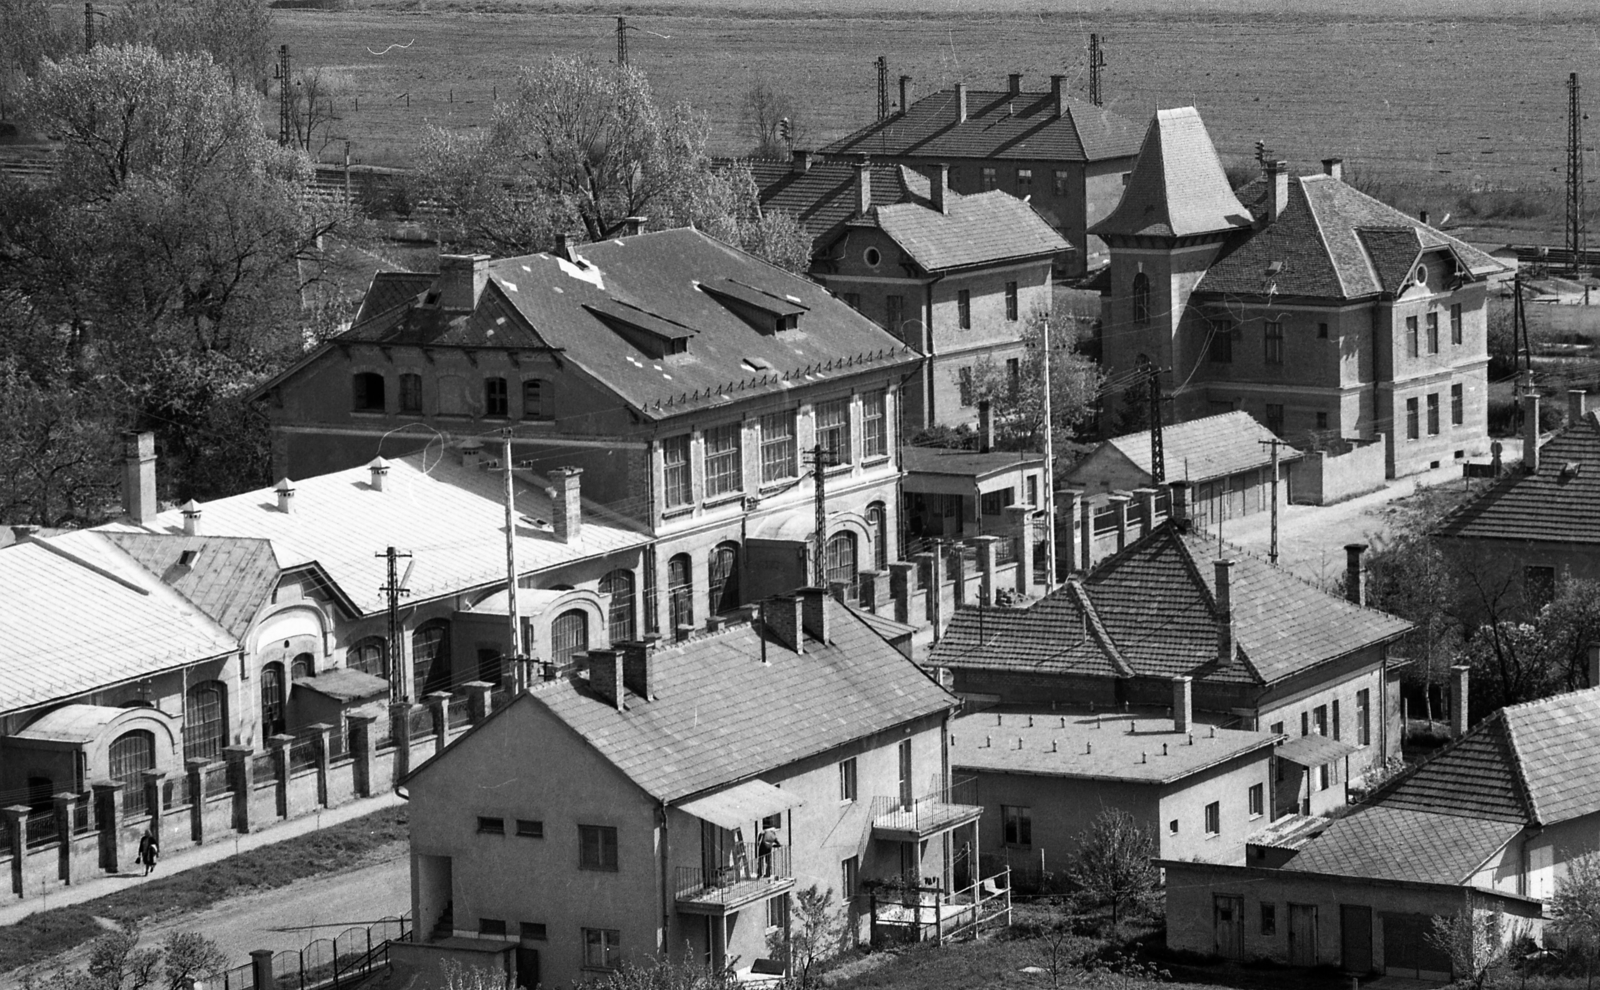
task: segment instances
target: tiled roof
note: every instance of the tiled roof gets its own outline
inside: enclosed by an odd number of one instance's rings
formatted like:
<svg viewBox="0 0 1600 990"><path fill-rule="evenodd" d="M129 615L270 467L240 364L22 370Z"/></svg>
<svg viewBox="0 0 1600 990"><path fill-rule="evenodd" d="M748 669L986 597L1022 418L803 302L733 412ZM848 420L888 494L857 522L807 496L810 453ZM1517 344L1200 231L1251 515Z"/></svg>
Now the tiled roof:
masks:
<svg viewBox="0 0 1600 990"><path fill-rule="evenodd" d="M1287 871L1452 885L1461 884L1520 831L1520 825L1491 819L1461 817L1420 812L1381 804L1362 808L1332 823L1321 835L1311 841L1282 868Z"/></svg>
<svg viewBox="0 0 1600 990"><path fill-rule="evenodd" d="M758 198L764 209L786 212L800 222L819 248L855 216L857 201L855 166L847 163L812 161L806 170L798 170L789 162L756 160L747 162L758 188ZM872 180L871 202L878 206L910 201L928 203L928 179L905 166L875 165L870 168Z"/></svg>
<svg viewBox="0 0 1600 990"><path fill-rule="evenodd" d="M261 539L120 532L107 532L106 537L217 622L232 635L241 639L261 606L269 601L281 572L270 542Z"/></svg>
<svg viewBox="0 0 1600 990"><path fill-rule="evenodd" d="M1600 422L1593 412L1557 433L1540 447L1540 469L1530 475L1515 467L1446 519L1439 527L1438 535L1448 538L1489 539L1586 544L1600 543Z"/></svg>
<svg viewBox="0 0 1600 990"><path fill-rule="evenodd" d="M1600 811L1600 743L1594 730L1600 725L1600 689L1591 688L1505 708L1502 712L1538 823L1546 826Z"/></svg>
<svg viewBox="0 0 1600 990"><path fill-rule="evenodd" d="M688 227L577 246L582 265L546 254L500 259L490 263L491 286L485 289L475 313L457 317L437 309L393 309L331 341L401 341L462 346L552 347L645 416L664 417L867 371L890 373L921 361L921 356L813 281L785 271ZM797 329L777 333L756 329L716 296L701 289L731 280L804 307ZM656 358L635 346L607 321L620 303L687 331L687 352Z"/></svg>
<svg viewBox="0 0 1600 990"><path fill-rule="evenodd" d="M0 552L0 633L0 712L41 704L235 651L239 644L228 632L150 574L98 532L76 532L40 541L15 543Z"/></svg>
<svg viewBox="0 0 1600 990"><path fill-rule="evenodd" d="M914 202L874 208L870 220L905 251L925 272L935 272L1014 260L1046 257L1070 250L1071 245L1027 203L1003 191L996 190L969 195L948 197L944 213Z"/></svg>
<svg viewBox="0 0 1600 990"><path fill-rule="evenodd" d="M1502 272L1506 267L1479 249L1431 227L1328 175L1290 177L1288 198L1277 218L1256 229L1239 233L1196 285L1196 293L1267 294L1352 300L1402 289L1416 259L1425 250L1442 249L1452 254L1461 269L1477 277ZM1263 216L1268 208L1265 180L1258 180L1238 191L1255 216Z"/></svg>
<svg viewBox="0 0 1600 990"><path fill-rule="evenodd" d="M1288 740L1276 750L1277 758L1306 767L1318 767L1360 751L1359 747L1347 742L1316 734L1309 734Z"/></svg>
<svg viewBox="0 0 1600 990"><path fill-rule="evenodd" d="M1198 483L1271 465L1270 447L1261 442L1274 439L1275 435L1246 411L1234 411L1165 426L1162 430L1164 458L1168 476ZM1150 433L1147 429L1104 441L1121 453L1147 476L1152 470ZM1298 450L1281 443L1278 448L1280 462L1301 456Z"/></svg>
<svg viewBox="0 0 1600 990"><path fill-rule="evenodd" d="M1135 715L1029 715L982 713L958 717L950 727L950 764L961 769L1147 783L1170 783L1242 755L1270 748L1278 737L1270 733L1199 726L1191 732L1177 732L1171 718L1148 718Z"/></svg>
<svg viewBox="0 0 1600 990"><path fill-rule="evenodd" d="M422 294L432 285L436 278L433 274L392 271L380 271L375 274L368 290L351 324L359 324L381 313L385 313Z"/></svg>
<svg viewBox="0 0 1600 990"><path fill-rule="evenodd" d="M518 697L516 703L541 705L572 728L645 791L660 800L676 801L709 789L749 778L955 705L955 699L847 609L827 599L830 645L809 640L801 656L770 640L763 665L760 634L745 622L656 652L652 684L656 697L648 702L629 692L624 713L592 694L584 676L552 681Z"/></svg>
<svg viewBox="0 0 1600 990"><path fill-rule="evenodd" d="M1152 120L1119 203L1108 216L1091 227L1089 232L1100 235L1132 235L1182 237L1249 227L1252 216L1236 197L1198 111L1193 107L1159 110Z"/></svg>
<svg viewBox="0 0 1600 990"><path fill-rule="evenodd" d="M1382 792L1379 801L1386 806L1449 816L1461 816L1521 824L1534 820L1535 814L1518 767L1503 714L1496 713Z"/></svg>
<svg viewBox="0 0 1600 990"><path fill-rule="evenodd" d="M998 472L1042 464L1043 455L1035 452L995 451L984 453L972 450L906 445L901 448L902 469L908 474L949 475L962 477L979 478Z"/></svg>
<svg viewBox="0 0 1600 990"><path fill-rule="evenodd" d="M1238 662L1224 667L1216 663L1215 577L1212 561L1220 555L1216 540L1197 533L1181 533L1170 521L1099 564L1094 570L1024 609L978 608L958 611L928 662L954 668L1033 670L1043 673L1077 672L1111 676L1124 664L1136 676L1165 678L1180 675L1231 683L1271 684L1320 662L1400 637L1411 623L1330 595L1238 547L1224 546L1220 554L1235 562L1230 579Z"/></svg>
<svg viewBox="0 0 1600 990"><path fill-rule="evenodd" d="M1330 826L1332 820L1319 816L1303 815L1290 813L1283 816L1249 835L1246 840L1247 844L1287 850L1299 850Z"/></svg>
<svg viewBox="0 0 1600 990"><path fill-rule="evenodd" d="M268 540L284 569L316 563L364 615L377 612L386 605L379 588L386 582L385 561L373 554L390 544L416 553L409 584L414 602L505 580L503 479L496 473L465 468L455 456L424 452L389 461L384 491L373 490L367 466L294 481L294 512L279 512L274 489L262 489L204 503L200 523L202 533ZM560 542L547 525L553 514L543 478L519 472L515 498L521 521L517 529L518 565L524 574L644 546L650 538L584 498L582 534L570 544ZM173 509L161 514L144 532L182 534L183 514ZM141 532L140 528L123 522L105 527L107 532Z"/></svg>
<svg viewBox="0 0 1600 990"><path fill-rule="evenodd" d="M819 150L826 155L863 154L905 157L1090 162L1135 156L1139 146L1139 124L1113 112L1078 99L1062 96L1063 112L1058 118L1053 94L968 90L966 122L959 121L957 97L954 88L937 92L914 102L904 113L895 113Z"/></svg>

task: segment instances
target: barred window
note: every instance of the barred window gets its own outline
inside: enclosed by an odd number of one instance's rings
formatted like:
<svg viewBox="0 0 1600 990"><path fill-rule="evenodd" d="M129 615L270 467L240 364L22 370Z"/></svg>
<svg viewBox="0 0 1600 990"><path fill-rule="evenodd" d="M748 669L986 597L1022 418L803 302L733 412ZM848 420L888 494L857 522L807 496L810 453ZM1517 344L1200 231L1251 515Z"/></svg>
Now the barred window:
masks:
<svg viewBox="0 0 1600 990"><path fill-rule="evenodd" d="M664 495L666 507L671 508L687 505L692 502L692 471L689 455L689 437L685 435L662 440L662 451L664 470Z"/></svg>
<svg viewBox="0 0 1600 990"><path fill-rule="evenodd" d="M185 759L218 759L228 744L228 729L226 709L226 687L220 681L210 680L191 686L185 698L185 721L183 733Z"/></svg>
<svg viewBox="0 0 1600 990"><path fill-rule="evenodd" d="M611 596L608 611L608 638L611 643L633 640L635 636L635 581L633 573L625 569L618 569L607 573L601 580L599 590L601 594Z"/></svg>
<svg viewBox="0 0 1600 990"><path fill-rule="evenodd" d="M796 450L796 414L794 409L760 416L760 429L761 480L763 484L769 484L797 476Z"/></svg>
<svg viewBox="0 0 1600 990"><path fill-rule="evenodd" d="M833 453L836 464L851 464L852 456L850 430L849 398L818 403L815 409L817 441L822 448Z"/></svg>
<svg viewBox="0 0 1600 990"><path fill-rule="evenodd" d="M1281 321L1265 321L1265 364L1280 365L1284 363L1284 336L1283 325Z"/></svg>
<svg viewBox="0 0 1600 990"><path fill-rule="evenodd" d="M380 677L387 677L385 660L386 644L382 636L369 636L359 641L347 650L345 667Z"/></svg>
<svg viewBox="0 0 1600 990"><path fill-rule="evenodd" d="M743 487L741 447L741 425L734 423L705 430L705 472L706 494L708 498L741 491Z"/></svg>
<svg viewBox="0 0 1600 990"><path fill-rule="evenodd" d="M886 390L877 390L863 394L863 457L867 459L886 456L888 452L887 417L886 412Z"/></svg>

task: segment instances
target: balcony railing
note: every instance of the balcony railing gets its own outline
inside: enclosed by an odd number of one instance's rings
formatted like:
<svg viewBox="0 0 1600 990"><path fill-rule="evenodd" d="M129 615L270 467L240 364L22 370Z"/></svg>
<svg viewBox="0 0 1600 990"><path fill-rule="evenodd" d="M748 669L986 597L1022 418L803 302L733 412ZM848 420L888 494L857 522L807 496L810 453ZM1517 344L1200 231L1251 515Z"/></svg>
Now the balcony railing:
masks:
<svg viewBox="0 0 1600 990"><path fill-rule="evenodd" d="M764 857L758 844L746 843L729 846L724 851L719 865L708 870L701 867L678 867L676 871L675 896L681 907L708 909L730 909L785 889L793 884L789 848L773 847Z"/></svg>
<svg viewBox="0 0 1600 990"><path fill-rule="evenodd" d="M982 808L978 801L976 779L969 776L908 800L900 796L879 796L874 798L871 810L874 831L891 834L890 838L922 837L962 825L981 816Z"/></svg>

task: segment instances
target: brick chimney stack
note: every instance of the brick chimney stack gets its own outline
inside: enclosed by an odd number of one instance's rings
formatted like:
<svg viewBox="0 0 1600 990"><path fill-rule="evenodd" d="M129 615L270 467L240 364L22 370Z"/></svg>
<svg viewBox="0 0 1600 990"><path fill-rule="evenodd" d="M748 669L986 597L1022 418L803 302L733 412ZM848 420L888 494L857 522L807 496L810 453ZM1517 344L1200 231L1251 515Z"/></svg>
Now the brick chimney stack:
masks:
<svg viewBox="0 0 1600 990"><path fill-rule="evenodd" d="M1364 574L1361 561L1363 553L1369 548L1364 544L1353 543L1345 545L1347 560L1345 590L1347 600L1358 605L1365 605L1365 587Z"/></svg>
<svg viewBox="0 0 1600 990"><path fill-rule="evenodd" d="M910 101L912 90L912 77L908 75L900 75L899 80L900 104L900 111L902 114L908 111L910 105Z"/></svg>
<svg viewBox="0 0 1600 990"><path fill-rule="evenodd" d="M1235 661L1235 649L1233 615L1231 604L1231 572L1234 562L1226 559L1213 562L1215 568L1217 640L1216 661L1220 667L1230 667Z"/></svg>
<svg viewBox="0 0 1600 990"><path fill-rule="evenodd" d="M469 255L441 255L439 259L441 288L440 304L446 311L469 312L474 310L488 281L490 256L482 254Z"/></svg>
<svg viewBox="0 0 1600 990"><path fill-rule="evenodd" d="M1174 731L1181 733L1189 731L1193 721L1193 688L1191 676L1180 675L1172 678Z"/></svg>
<svg viewBox="0 0 1600 990"><path fill-rule="evenodd" d="M1008 95L1015 97L1020 95L1022 75L1021 73L1012 73L1008 75Z"/></svg>
<svg viewBox="0 0 1600 990"><path fill-rule="evenodd" d="M1287 204L1290 180L1287 161L1278 160L1267 163L1266 170L1268 193L1268 209L1264 220L1269 224L1279 216Z"/></svg>
<svg viewBox="0 0 1600 990"><path fill-rule="evenodd" d="M811 165L811 151L802 149L795 149L791 151L792 159L792 172L798 174L802 174L808 171Z"/></svg>
<svg viewBox="0 0 1600 990"><path fill-rule="evenodd" d="M1339 181L1343 181L1343 162L1341 158L1334 157L1321 160L1324 174Z"/></svg>
<svg viewBox="0 0 1600 990"><path fill-rule="evenodd" d="M939 163L934 168L933 174L930 178L930 199L932 208L943 215L948 213L947 195L949 190L949 171L950 167L948 163Z"/></svg>
<svg viewBox="0 0 1600 990"><path fill-rule="evenodd" d="M1587 414L1587 393L1585 389L1569 389L1567 393L1568 401L1568 410L1567 421L1568 425L1575 424Z"/></svg>
<svg viewBox="0 0 1600 990"><path fill-rule="evenodd" d="M123 432L123 512L133 523L142 524L153 521L158 511L155 468L156 462L153 432Z"/></svg>
<svg viewBox="0 0 1600 990"><path fill-rule="evenodd" d="M856 178L855 182L857 197L856 214L857 218L865 217L872 205L872 182L870 166L870 159L863 154L855 164Z"/></svg>
<svg viewBox="0 0 1600 990"><path fill-rule="evenodd" d="M1451 738L1460 738L1468 730L1469 681L1470 667L1466 665L1453 665L1451 669Z"/></svg>
<svg viewBox="0 0 1600 990"><path fill-rule="evenodd" d="M622 676L624 687L645 700L654 700L655 661L654 652L655 644L652 640L621 642L613 644L621 658L623 672Z"/></svg>
<svg viewBox="0 0 1600 990"><path fill-rule="evenodd" d="M554 486L551 490L552 506L552 526L556 537L563 543L572 543L581 536L582 526L581 499L581 468L568 466L556 469L553 473Z"/></svg>
<svg viewBox="0 0 1600 990"><path fill-rule="evenodd" d="M968 118L967 103L967 93L966 84L957 82L955 86L956 112L956 119L958 123L962 123L966 122Z"/></svg>
<svg viewBox="0 0 1600 990"><path fill-rule="evenodd" d="M804 632L821 643L826 644L830 642L827 600L828 596L826 588L808 587L798 590L797 595L802 604L802 627Z"/></svg>
<svg viewBox="0 0 1600 990"><path fill-rule="evenodd" d="M624 669L616 650L606 649L592 649L587 652L590 688L597 696L620 712L625 710L625 694Z"/></svg>
<svg viewBox="0 0 1600 990"><path fill-rule="evenodd" d="M1058 119L1064 115L1065 111L1064 85L1066 76L1058 74L1051 75L1051 97L1054 117Z"/></svg>
<svg viewBox="0 0 1600 990"><path fill-rule="evenodd" d="M764 630L770 637L798 654L804 654L804 624L802 616L803 605L799 597L792 595L773 596L763 603L761 611Z"/></svg>

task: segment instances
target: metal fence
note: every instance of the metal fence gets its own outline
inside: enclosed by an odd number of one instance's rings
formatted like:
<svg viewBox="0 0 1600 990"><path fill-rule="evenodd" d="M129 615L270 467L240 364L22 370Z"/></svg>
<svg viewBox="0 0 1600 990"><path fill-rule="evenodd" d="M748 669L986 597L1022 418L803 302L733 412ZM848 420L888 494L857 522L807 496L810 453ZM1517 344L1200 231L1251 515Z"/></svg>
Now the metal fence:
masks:
<svg viewBox="0 0 1600 990"><path fill-rule="evenodd" d="M205 796L209 798L229 792L232 788L228 773L229 767L225 764L214 764L206 767L203 773L203 787Z"/></svg>
<svg viewBox="0 0 1600 990"><path fill-rule="evenodd" d="M303 737L295 740L289 747L289 768L291 773L304 771L316 767L318 762L318 741L312 737Z"/></svg>
<svg viewBox="0 0 1600 990"><path fill-rule="evenodd" d="M490 711L497 711L507 705L511 699L511 690L507 687L496 687L490 691L489 695Z"/></svg>
<svg viewBox="0 0 1600 990"><path fill-rule="evenodd" d="M56 840L59 834L54 808L31 811L25 818L25 833L27 847L33 847L43 845Z"/></svg>
<svg viewBox="0 0 1600 990"><path fill-rule="evenodd" d="M92 818L91 814L92 794L87 792L80 795L74 803L72 818L72 830L74 835L84 834L90 831Z"/></svg>
<svg viewBox="0 0 1600 990"><path fill-rule="evenodd" d="M997 564L1006 564L1014 562L1017 558L1017 538L1013 536L1000 537L995 547Z"/></svg>
<svg viewBox="0 0 1600 990"><path fill-rule="evenodd" d="M353 986L370 974L389 965L388 945L393 941L407 941L410 935L409 915L384 919L367 926L353 926L330 938L317 939L298 950L282 950L271 956L271 971L276 990L315 990ZM223 990L255 990L254 964L247 963L215 974L203 981L206 986Z"/></svg>
<svg viewBox="0 0 1600 990"><path fill-rule="evenodd" d="M167 808L186 806L192 803L188 774L163 781L163 806Z"/></svg>
<svg viewBox="0 0 1600 990"><path fill-rule="evenodd" d="M252 775L252 781L257 785L278 779L277 760L275 753L268 752L255 754L251 757Z"/></svg>
<svg viewBox="0 0 1600 990"><path fill-rule="evenodd" d="M424 707L411 709L408 715L408 723L410 731L410 736L413 740L434 734L434 721L431 709Z"/></svg>
<svg viewBox="0 0 1600 990"><path fill-rule="evenodd" d="M347 725L336 728L328 734L328 755L330 761L339 760L350 755L349 729Z"/></svg>

